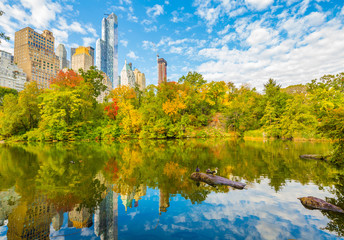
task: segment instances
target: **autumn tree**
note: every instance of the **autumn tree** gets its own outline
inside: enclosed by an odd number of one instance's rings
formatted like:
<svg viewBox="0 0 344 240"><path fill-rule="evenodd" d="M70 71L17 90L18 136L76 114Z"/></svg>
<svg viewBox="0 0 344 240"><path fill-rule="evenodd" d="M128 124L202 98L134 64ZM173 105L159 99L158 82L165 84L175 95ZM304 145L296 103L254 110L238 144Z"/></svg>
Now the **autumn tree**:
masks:
<svg viewBox="0 0 344 240"><path fill-rule="evenodd" d="M93 95L95 98L99 96L101 93L102 92L106 90L108 88L103 84L104 74L104 73L96 68L95 66L91 66L89 70L85 71L83 69L79 69L79 73L86 83L90 83L93 87Z"/></svg>
<svg viewBox="0 0 344 240"><path fill-rule="evenodd" d="M50 84L52 85L53 84L63 88L74 88L80 85L84 81L83 77L77 74L77 73L70 69L66 70L68 71L64 71L60 70L55 78L52 79Z"/></svg>

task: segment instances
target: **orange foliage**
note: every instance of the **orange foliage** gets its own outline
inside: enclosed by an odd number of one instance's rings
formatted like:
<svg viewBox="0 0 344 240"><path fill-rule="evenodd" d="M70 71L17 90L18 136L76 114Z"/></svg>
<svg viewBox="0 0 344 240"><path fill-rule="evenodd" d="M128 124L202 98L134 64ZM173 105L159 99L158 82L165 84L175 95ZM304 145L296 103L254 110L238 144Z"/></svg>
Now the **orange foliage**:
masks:
<svg viewBox="0 0 344 240"><path fill-rule="evenodd" d="M50 84L54 84L59 86L62 87L68 87L73 88L80 85L84 80L82 77L72 70L70 69L65 72L61 70L57 75L56 77L52 79Z"/></svg>
<svg viewBox="0 0 344 240"><path fill-rule="evenodd" d="M119 107L117 103L117 100L115 99L112 100L114 101L103 109L107 112L106 114L109 118L115 120L118 113Z"/></svg>

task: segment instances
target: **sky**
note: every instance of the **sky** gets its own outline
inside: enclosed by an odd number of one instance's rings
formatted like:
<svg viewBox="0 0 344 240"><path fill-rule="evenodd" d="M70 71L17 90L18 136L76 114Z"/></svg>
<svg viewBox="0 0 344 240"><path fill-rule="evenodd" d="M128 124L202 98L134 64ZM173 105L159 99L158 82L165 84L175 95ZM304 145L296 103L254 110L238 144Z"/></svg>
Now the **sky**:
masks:
<svg viewBox="0 0 344 240"><path fill-rule="evenodd" d="M113 11L118 16L119 64L119 73L122 69L125 59L146 75L147 84L157 84L156 54L164 58L168 64L167 68L168 80L175 81L190 71L198 71L209 81L230 81L239 86L245 83L260 90L269 78L273 78L284 87L295 84L306 83L325 74L334 74L343 72L344 54L344 0L111 0L0 0L0 9L6 13L0 17L0 32L4 32L12 39L8 42L1 41L0 49L13 53L14 33L19 30L28 26L41 33L45 29L51 30L56 38L55 47L62 42L66 47L70 59L70 47L94 45L101 34L101 19Z"/></svg>

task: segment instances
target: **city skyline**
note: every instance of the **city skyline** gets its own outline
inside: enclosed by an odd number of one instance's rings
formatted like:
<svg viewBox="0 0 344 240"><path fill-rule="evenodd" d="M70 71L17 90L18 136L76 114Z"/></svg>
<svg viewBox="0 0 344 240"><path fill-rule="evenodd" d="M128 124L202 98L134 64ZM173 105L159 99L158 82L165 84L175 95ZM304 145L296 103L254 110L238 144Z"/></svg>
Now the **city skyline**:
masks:
<svg viewBox="0 0 344 240"><path fill-rule="evenodd" d="M70 56L70 47L89 46L95 47L95 42L101 35L100 23L105 13L113 12L118 16L119 28L119 64L120 68L126 58L134 63L134 67L138 67L146 74L147 84L157 84L156 63L155 57L157 52L169 62L168 80L176 81L189 71L198 71L209 81L231 81L238 85L247 83L254 87L260 88L269 78L273 78L284 86L308 82L325 74L333 74L341 72L341 63L344 57L343 47L339 40L344 36L344 5L338 1L313 1L299 0L277 1L271 0L257 1L253 0L239 1L204 1L196 0L184 3L179 2L159 1L154 2L144 1L134 4L129 0L114 1L110 4L98 4L94 9L94 1L86 1L82 3L64 4L60 1L40 0L40 4L8 0L0 4L0 8L6 13L0 19L0 30L12 37L10 42L2 42L0 49L13 53L14 32L29 25L39 33L45 29L51 30L56 38L55 49L59 43L64 43Z"/></svg>

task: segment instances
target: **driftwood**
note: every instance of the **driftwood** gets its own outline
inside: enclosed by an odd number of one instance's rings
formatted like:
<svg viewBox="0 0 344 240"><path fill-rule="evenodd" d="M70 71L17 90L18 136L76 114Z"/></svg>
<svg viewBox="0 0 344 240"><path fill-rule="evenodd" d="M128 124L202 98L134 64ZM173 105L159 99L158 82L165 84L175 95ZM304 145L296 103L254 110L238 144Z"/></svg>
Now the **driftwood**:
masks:
<svg viewBox="0 0 344 240"><path fill-rule="evenodd" d="M245 184L240 182L236 182L223 177L218 176L204 173L199 172L195 172L191 174L191 179L204 182L210 185L225 185L233 187L238 189L242 189L247 185Z"/></svg>
<svg viewBox="0 0 344 240"><path fill-rule="evenodd" d="M315 197L309 196L310 197L306 197L298 198L301 202L306 208L315 209L325 210L330 211L342 213L344 213L344 210L338 207L323 200Z"/></svg>
<svg viewBox="0 0 344 240"><path fill-rule="evenodd" d="M306 154L304 155L300 155L299 157L303 159L310 159L319 160L323 160L327 161L327 157L325 156L313 154Z"/></svg>

